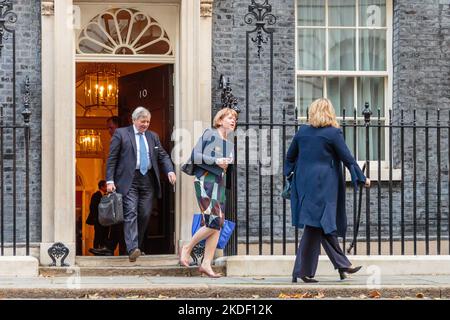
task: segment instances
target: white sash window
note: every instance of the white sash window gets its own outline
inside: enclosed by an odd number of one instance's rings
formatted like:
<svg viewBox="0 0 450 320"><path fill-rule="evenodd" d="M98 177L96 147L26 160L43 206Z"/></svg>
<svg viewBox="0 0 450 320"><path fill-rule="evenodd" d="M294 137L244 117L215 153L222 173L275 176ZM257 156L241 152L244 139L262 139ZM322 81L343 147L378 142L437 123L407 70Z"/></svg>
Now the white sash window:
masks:
<svg viewBox="0 0 450 320"><path fill-rule="evenodd" d="M372 121L376 122L379 108L382 122L388 121L388 109L391 105L392 79L392 55L391 51L392 33L392 0L297 0L296 18L297 22L297 59L296 63L297 85L297 106L299 116L305 120L308 106L316 98L324 96L331 100L336 110L337 116L341 120L345 109L346 120L352 120L355 109L358 122L363 122L362 109L367 101L373 113ZM363 128L357 130L357 151L353 147L354 143L352 129L348 128L346 134L348 144L359 160L365 159L365 133ZM371 129L370 140L370 160L378 160L378 141L376 129ZM382 141L381 160L385 160L386 144L386 134L382 131Z"/></svg>

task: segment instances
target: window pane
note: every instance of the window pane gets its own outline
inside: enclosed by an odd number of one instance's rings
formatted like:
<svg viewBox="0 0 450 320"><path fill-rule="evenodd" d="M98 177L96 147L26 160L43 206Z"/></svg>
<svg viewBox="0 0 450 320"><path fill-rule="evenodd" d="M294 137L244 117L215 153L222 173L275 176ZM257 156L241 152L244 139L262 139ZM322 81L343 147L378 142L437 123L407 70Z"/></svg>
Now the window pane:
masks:
<svg viewBox="0 0 450 320"><path fill-rule="evenodd" d="M347 145L350 150L351 154L356 158L355 151L354 153L355 148L354 143L355 139L354 135L355 129L353 125L352 127L352 122L349 121L346 116L346 121L347 125L344 127L343 125L342 128L345 140Z"/></svg>
<svg viewBox="0 0 450 320"><path fill-rule="evenodd" d="M386 0L360 0L360 7L359 14L360 12L359 22L360 26L377 27L386 27Z"/></svg>
<svg viewBox="0 0 450 320"><path fill-rule="evenodd" d="M380 108L381 117L384 117L385 112L384 111L385 107L384 102L384 78L365 77L358 79L358 116L362 115L361 113L364 107L365 102L368 102L370 108L372 112L372 117L376 120L378 114L377 109Z"/></svg>
<svg viewBox="0 0 450 320"><path fill-rule="evenodd" d="M350 30L339 29L335 30L329 30L329 70L355 70L355 30Z"/></svg>
<svg viewBox="0 0 450 320"><path fill-rule="evenodd" d="M369 157L367 157L366 152L366 147L367 133L365 127L360 127L356 130L358 130L358 152L357 159L361 161L362 160L385 160L384 147L384 139L385 129L380 129L381 139L381 146L380 155L378 155L378 141L379 137L378 128L373 127L369 128L368 138L369 142Z"/></svg>
<svg viewBox="0 0 450 320"><path fill-rule="evenodd" d="M298 20L297 22L299 26L325 26L325 0L298 0L297 12Z"/></svg>
<svg viewBox="0 0 450 320"><path fill-rule="evenodd" d="M298 68L304 70L325 70L325 30L319 29L303 29L299 30L298 37L298 46L299 50L298 55Z"/></svg>
<svg viewBox="0 0 450 320"><path fill-rule="evenodd" d="M334 0L329 2L329 26L356 26L355 19L355 0Z"/></svg>
<svg viewBox="0 0 450 320"><path fill-rule="evenodd" d="M386 71L386 30L360 30L360 70L369 71Z"/></svg>
<svg viewBox="0 0 450 320"><path fill-rule="evenodd" d="M314 100L323 96L323 78L319 77L303 77L298 79L298 83L297 87L298 93L298 116L306 117L307 113L306 111L309 106Z"/></svg>
<svg viewBox="0 0 450 320"><path fill-rule="evenodd" d="M332 103L335 109L337 116L342 116L342 111L345 107L346 111L346 117L352 117L353 110L354 106L354 78L344 77L335 77L327 79L327 87L328 97Z"/></svg>

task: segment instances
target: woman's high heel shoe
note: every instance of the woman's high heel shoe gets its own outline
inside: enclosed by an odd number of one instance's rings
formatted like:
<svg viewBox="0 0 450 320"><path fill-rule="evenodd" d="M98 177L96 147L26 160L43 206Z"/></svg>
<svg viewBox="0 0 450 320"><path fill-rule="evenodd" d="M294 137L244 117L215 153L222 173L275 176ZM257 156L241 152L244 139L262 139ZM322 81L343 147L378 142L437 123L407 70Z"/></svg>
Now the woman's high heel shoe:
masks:
<svg viewBox="0 0 450 320"><path fill-rule="evenodd" d="M363 267L361 266L356 266L358 267L350 268L340 268L338 269L341 281L342 279L343 281L346 277L347 279L347 274L352 274L357 272Z"/></svg>
<svg viewBox="0 0 450 320"><path fill-rule="evenodd" d="M319 281L311 277L305 276L303 276L299 278L301 279L301 280L306 283L316 283Z"/></svg>
<svg viewBox="0 0 450 320"><path fill-rule="evenodd" d="M222 274L218 273L217 274L212 271L210 272L202 267L200 265L199 270L199 271L203 277L204 274L211 278L218 278L222 277Z"/></svg>
<svg viewBox="0 0 450 320"><path fill-rule="evenodd" d="M190 267L188 260L190 258L186 259L184 259L183 256L183 252L185 249L185 247L183 247L180 254L180 258L179 263L181 266ZM189 257L189 255L187 256Z"/></svg>

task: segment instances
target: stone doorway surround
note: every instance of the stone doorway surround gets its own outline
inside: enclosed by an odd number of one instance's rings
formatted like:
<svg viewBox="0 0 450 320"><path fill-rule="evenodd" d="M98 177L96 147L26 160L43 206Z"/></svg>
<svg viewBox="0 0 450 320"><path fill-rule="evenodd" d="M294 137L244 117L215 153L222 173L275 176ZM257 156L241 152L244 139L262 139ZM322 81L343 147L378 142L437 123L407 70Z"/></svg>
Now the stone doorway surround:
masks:
<svg viewBox="0 0 450 320"><path fill-rule="evenodd" d="M40 265L47 265L52 262L48 253L48 249L59 242L69 249L69 254L65 260L68 265L73 265L75 260L75 103L75 33L73 27L74 0L70 0L42 1L42 141L42 236L40 248ZM194 122L200 122L204 128L210 125L211 113L211 60L212 0L172 0L171 4L178 4L179 8L179 24L179 37L176 41L177 57L175 63L175 129L182 128L194 134ZM191 217L196 208L192 178L181 174L177 164L177 177L175 217L175 233L176 243L182 243L190 238ZM157 0L133 0L123 1L95 1L99 4L106 4L111 7L155 3L162 3ZM93 3L94 1L79 0L75 3Z"/></svg>

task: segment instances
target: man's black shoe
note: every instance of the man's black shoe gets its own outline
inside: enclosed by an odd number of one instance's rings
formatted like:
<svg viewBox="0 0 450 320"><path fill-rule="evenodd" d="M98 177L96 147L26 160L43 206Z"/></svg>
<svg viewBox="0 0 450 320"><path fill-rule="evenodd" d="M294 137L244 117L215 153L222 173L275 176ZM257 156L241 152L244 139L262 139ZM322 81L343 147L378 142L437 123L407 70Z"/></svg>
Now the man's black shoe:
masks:
<svg viewBox="0 0 450 320"><path fill-rule="evenodd" d="M113 252L112 251L105 247L106 248L90 248L88 251L97 256L112 256L113 254Z"/></svg>

